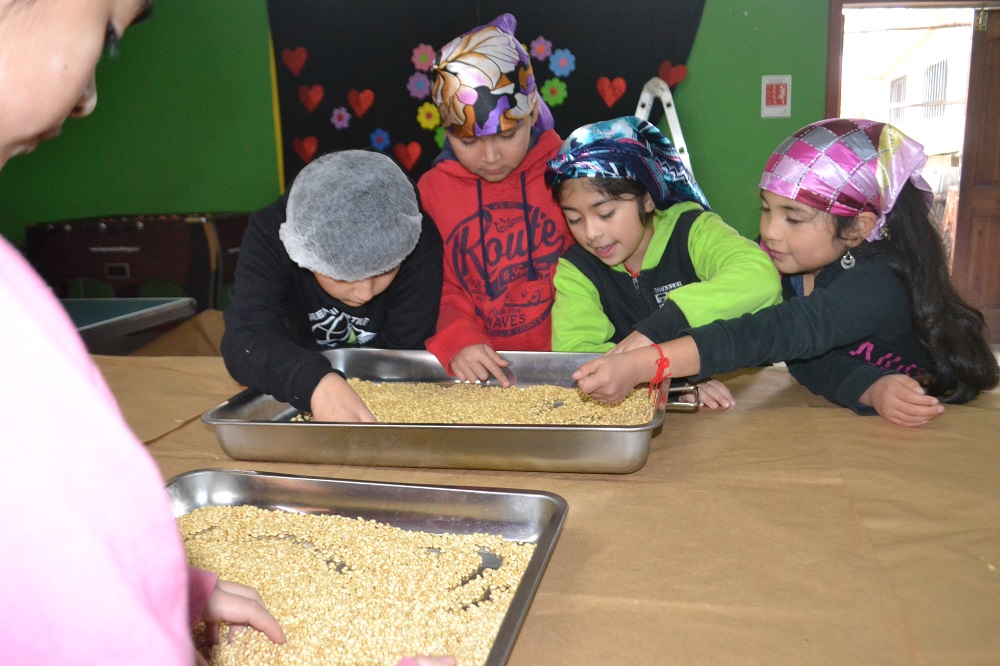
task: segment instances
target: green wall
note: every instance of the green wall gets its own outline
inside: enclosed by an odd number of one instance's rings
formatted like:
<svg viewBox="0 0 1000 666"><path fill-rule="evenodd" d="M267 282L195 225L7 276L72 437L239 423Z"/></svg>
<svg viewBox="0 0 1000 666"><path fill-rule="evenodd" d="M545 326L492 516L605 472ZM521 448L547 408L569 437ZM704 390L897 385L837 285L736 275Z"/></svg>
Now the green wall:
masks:
<svg viewBox="0 0 1000 666"><path fill-rule="evenodd" d="M31 155L12 159L0 173L0 232L15 242L22 240L25 223L111 214L201 212L254 209L270 202L280 194L272 104L266 0L158 1L149 20L126 31L118 58L102 60L97 70L98 102L95 112L87 119L69 119L60 138L42 145Z"/></svg>
<svg viewBox="0 0 1000 666"><path fill-rule="evenodd" d="M252 210L272 201L280 191L273 118L265 0L158 1L151 21L128 30L118 58L102 62L98 70L99 105L91 118L69 121L60 139L41 146L33 155L12 159L0 174L0 232L15 242L22 240L25 223L112 214ZM768 155L791 131L823 116L828 26L828 0L708 0L688 64L689 74L675 91L675 100L696 176L716 211L746 236L756 236L759 174ZM759 112L761 75L792 74L792 118L762 119ZM658 107L650 117L661 120Z"/></svg>
<svg viewBox="0 0 1000 666"><path fill-rule="evenodd" d="M688 64L689 74L674 92L682 129L690 152L694 174L714 209L732 226L748 237L757 237L760 203L758 185L764 163L778 144L798 128L824 117L825 107L829 2L824 0L708 0ZM792 75L790 118L760 118L761 77L765 75Z"/></svg>

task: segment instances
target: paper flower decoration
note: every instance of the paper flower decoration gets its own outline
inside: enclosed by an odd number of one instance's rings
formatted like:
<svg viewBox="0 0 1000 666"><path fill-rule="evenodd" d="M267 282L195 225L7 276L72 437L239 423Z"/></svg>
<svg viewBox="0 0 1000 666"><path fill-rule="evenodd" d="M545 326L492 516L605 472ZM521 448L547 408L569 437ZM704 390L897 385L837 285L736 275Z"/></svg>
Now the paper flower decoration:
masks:
<svg viewBox="0 0 1000 666"><path fill-rule="evenodd" d="M446 138L445 137L445 129L442 127L438 127L435 133L434 139L435 143L439 149L443 149Z"/></svg>
<svg viewBox="0 0 1000 666"><path fill-rule="evenodd" d="M417 72L410 76L407 83L407 89L411 97L418 99L425 99L430 95L431 83L427 75L421 72Z"/></svg>
<svg viewBox="0 0 1000 666"><path fill-rule="evenodd" d="M567 49L557 49L551 53L549 61L549 66L553 74L558 77L564 78L570 74L575 70L575 56Z"/></svg>
<svg viewBox="0 0 1000 666"><path fill-rule="evenodd" d="M349 127L352 116L345 107L342 106L334 108L330 120L336 129L345 129Z"/></svg>
<svg viewBox="0 0 1000 666"><path fill-rule="evenodd" d="M437 128L440 124L441 120L439 111L435 105L429 102L425 102L418 107L417 117L417 121L423 129L430 130Z"/></svg>
<svg viewBox="0 0 1000 666"><path fill-rule="evenodd" d="M539 61L545 61L552 53L552 42L544 37L540 36L530 43L530 56Z"/></svg>
<svg viewBox="0 0 1000 666"><path fill-rule="evenodd" d="M411 58L411 62L418 71L426 72L430 70L436 57L436 53L433 47L427 44L422 43L413 49Z"/></svg>
<svg viewBox="0 0 1000 666"><path fill-rule="evenodd" d="M384 151L390 144L390 136L388 132L380 128L372 132L370 136L370 140L372 147L380 151Z"/></svg>
<svg viewBox="0 0 1000 666"><path fill-rule="evenodd" d="M547 80L540 86L539 91L544 101L551 107L556 107L561 105L565 100L567 96L567 87L564 81L557 78L552 78Z"/></svg>

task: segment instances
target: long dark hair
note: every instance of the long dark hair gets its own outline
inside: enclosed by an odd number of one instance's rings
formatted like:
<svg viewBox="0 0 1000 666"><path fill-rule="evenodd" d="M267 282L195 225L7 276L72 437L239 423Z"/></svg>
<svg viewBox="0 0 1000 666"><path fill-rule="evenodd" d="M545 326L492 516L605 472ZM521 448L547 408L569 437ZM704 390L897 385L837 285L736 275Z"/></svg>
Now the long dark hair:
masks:
<svg viewBox="0 0 1000 666"><path fill-rule="evenodd" d="M996 358L990 347L983 315L959 296L951 281L943 243L923 195L912 183L907 182L886 219L886 237L876 242L885 254L892 270L905 286L910 296L912 325L920 342L934 364L935 374L925 387L928 393L939 397L942 402L963 403L970 401L981 392L997 386L1000 375ZM837 236L844 239L855 218L837 216Z"/></svg>

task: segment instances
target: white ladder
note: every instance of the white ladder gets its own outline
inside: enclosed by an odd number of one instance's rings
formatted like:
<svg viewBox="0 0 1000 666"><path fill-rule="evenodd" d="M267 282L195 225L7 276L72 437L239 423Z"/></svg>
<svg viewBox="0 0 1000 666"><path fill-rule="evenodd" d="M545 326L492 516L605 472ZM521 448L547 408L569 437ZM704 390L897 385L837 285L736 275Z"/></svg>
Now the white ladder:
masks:
<svg viewBox="0 0 1000 666"><path fill-rule="evenodd" d="M653 77L643 87L636 110L635 115L640 118L648 121L654 98L658 98L662 103L665 115L670 131L672 142L685 165L693 175L693 170L670 89L667 83L658 77Z"/></svg>

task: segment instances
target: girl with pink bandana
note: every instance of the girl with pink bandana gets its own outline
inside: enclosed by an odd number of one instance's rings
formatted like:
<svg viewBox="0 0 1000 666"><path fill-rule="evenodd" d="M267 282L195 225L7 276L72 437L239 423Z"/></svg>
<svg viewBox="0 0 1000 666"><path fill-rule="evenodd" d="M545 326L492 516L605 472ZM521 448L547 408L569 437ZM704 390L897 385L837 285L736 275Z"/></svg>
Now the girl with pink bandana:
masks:
<svg viewBox="0 0 1000 666"><path fill-rule="evenodd" d="M997 385L1000 371L988 343L983 316L961 299L952 286L941 239L930 217L931 190L920 173L927 159L922 146L889 124L850 119L829 119L804 127L782 143L768 161L761 182L761 243L782 275L785 302L760 312L683 331L685 337L625 353L601 357L581 366L573 376L585 392L602 401L616 402L637 384L652 380L668 359L672 375L697 378L783 360L795 378L812 391L861 414L877 413L893 424L918 427L944 412L943 403L965 403Z"/></svg>
<svg viewBox="0 0 1000 666"><path fill-rule="evenodd" d="M558 207L544 181L546 160L554 157L562 142L552 127L552 116L538 93L530 59L514 35L515 17L506 14L451 41L441 49L434 64L433 99L439 110L447 140L442 153L418 182L422 206L439 230L444 244L443 285L435 334L425 344L448 371L463 382L495 378L504 386L509 384L501 369L508 364L495 350L549 351L551 332L550 314L554 297L551 281L558 259L572 240Z"/></svg>

